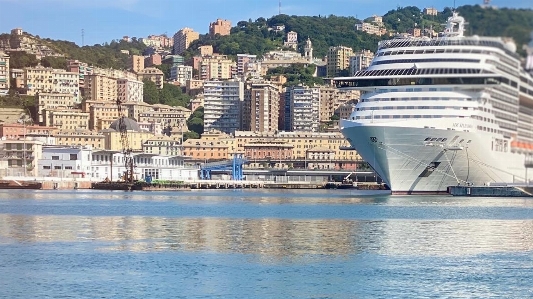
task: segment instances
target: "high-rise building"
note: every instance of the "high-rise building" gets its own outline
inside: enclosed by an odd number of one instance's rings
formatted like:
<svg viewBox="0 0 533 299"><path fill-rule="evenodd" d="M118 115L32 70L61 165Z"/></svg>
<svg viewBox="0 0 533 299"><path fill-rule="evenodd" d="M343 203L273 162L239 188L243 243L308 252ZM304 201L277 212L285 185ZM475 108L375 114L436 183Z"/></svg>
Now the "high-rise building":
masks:
<svg viewBox="0 0 533 299"><path fill-rule="evenodd" d="M285 98L285 130L290 131L317 132L319 131L320 121L319 122L320 112L319 114L320 106L320 92L319 88L311 88L303 86L293 86L286 89Z"/></svg>
<svg viewBox="0 0 533 299"><path fill-rule="evenodd" d="M231 22L227 20L218 19L214 22L210 23L209 28L209 35L214 36L217 34L219 34L223 36L226 35L230 35L231 27Z"/></svg>
<svg viewBox="0 0 533 299"><path fill-rule="evenodd" d="M10 77L9 60L9 56L3 52L0 52L0 94L7 94L9 90L10 86Z"/></svg>
<svg viewBox="0 0 533 299"><path fill-rule="evenodd" d="M137 80L133 80L125 78L117 79L117 97L120 102L143 102L143 86L144 86L143 82Z"/></svg>
<svg viewBox="0 0 533 299"><path fill-rule="evenodd" d="M94 69L87 64L88 63L81 62L78 60L67 60L67 71L70 72L79 73L79 87L84 89L85 85L85 76L88 75L92 74L93 70Z"/></svg>
<svg viewBox="0 0 533 299"><path fill-rule="evenodd" d="M243 129L253 131L277 131L278 129L280 94L277 86L272 84L262 82L264 83L249 83L246 88L243 106L243 111L242 115L243 119Z"/></svg>
<svg viewBox="0 0 533 299"><path fill-rule="evenodd" d="M338 46L334 47L330 47L327 54L327 77L333 77L338 75L340 71L345 70L349 71L350 61L350 57L353 56L353 51L351 48L343 46Z"/></svg>
<svg viewBox="0 0 533 299"><path fill-rule="evenodd" d="M423 13L426 15L431 15L436 16L438 14L438 10L435 8L431 7L429 8L425 8L423 9Z"/></svg>
<svg viewBox="0 0 533 299"><path fill-rule="evenodd" d="M256 55L244 54L237 54L237 75L241 76L245 74L246 72L247 67L248 63L254 63L258 60Z"/></svg>
<svg viewBox="0 0 533 299"><path fill-rule="evenodd" d="M231 59L224 55L216 55L212 56L203 57L200 63L199 67L199 71L200 79L205 80L222 79L228 79L232 78L232 71L235 64Z"/></svg>
<svg viewBox="0 0 533 299"><path fill-rule="evenodd" d="M170 79L174 81L180 82L180 86L185 86L187 81L192 79L192 76L193 70L192 66L178 65L176 65L171 67L170 72L171 70L171 74Z"/></svg>
<svg viewBox="0 0 533 299"><path fill-rule="evenodd" d="M130 68L133 72L138 73L144 69L145 67L145 60L144 56L136 55L132 55L130 58Z"/></svg>
<svg viewBox="0 0 533 299"><path fill-rule="evenodd" d="M359 71L365 70L365 69L369 67L374 57L374 53L372 51L368 50L362 50L357 52L351 57L350 58L350 74L348 75L352 75Z"/></svg>
<svg viewBox="0 0 533 299"><path fill-rule="evenodd" d="M224 81L208 81L204 82L204 127L206 132L213 129L230 134L233 134L236 130L240 130L242 118L242 104L244 97L244 83L237 81L228 80Z"/></svg>
<svg viewBox="0 0 533 299"><path fill-rule="evenodd" d="M194 31L193 29L186 27L177 32L174 36L174 43L173 54L182 54L189 46L192 41L199 39L199 33Z"/></svg>
<svg viewBox="0 0 533 299"><path fill-rule="evenodd" d="M287 33L287 37L285 43L284 41L284 46L287 47L289 47L295 50L297 50L298 42L298 36L297 32L291 31Z"/></svg>
<svg viewBox="0 0 533 299"><path fill-rule="evenodd" d="M105 75L94 74L85 76L85 85L84 92L85 100L90 101L111 101L115 102L117 99L117 79Z"/></svg>

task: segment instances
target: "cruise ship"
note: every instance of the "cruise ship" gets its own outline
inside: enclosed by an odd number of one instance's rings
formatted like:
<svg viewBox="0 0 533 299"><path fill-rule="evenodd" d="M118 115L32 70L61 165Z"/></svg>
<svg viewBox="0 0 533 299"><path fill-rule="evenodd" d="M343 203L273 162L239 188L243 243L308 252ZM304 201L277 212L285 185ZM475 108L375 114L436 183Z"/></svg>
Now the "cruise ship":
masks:
<svg viewBox="0 0 533 299"><path fill-rule="evenodd" d="M360 90L362 95L349 119L340 120L340 129L352 146L392 190L392 194L445 193L449 186L464 185L485 185L497 183L524 183L529 181L527 167L533 167L533 77L525 69L512 41L496 37L465 36L465 20L455 12L448 19L444 32L438 38L397 38L380 42L375 56L369 68L358 72L352 77L335 78L336 87Z"/></svg>

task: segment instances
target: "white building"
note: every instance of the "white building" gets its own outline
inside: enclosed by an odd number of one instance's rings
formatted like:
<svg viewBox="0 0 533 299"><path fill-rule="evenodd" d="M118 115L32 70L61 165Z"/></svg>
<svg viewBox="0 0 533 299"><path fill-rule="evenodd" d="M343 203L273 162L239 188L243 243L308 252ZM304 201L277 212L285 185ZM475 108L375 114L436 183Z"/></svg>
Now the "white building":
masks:
<svg viewBox="0 0 533 299"><path fill-rule="evenodd" d="M180 86L185 86L187 80L192 80L193 68L192 66L180 65L175 65L170 68L171 74L170 79L174 81L180 82Z"/></svg>
<svg viewBox="0 0 533 299"><path fill-rule="evenodd" d="M0 52L0 95L3 94L7 94L9 90L10 86L10 73L9 60L9 56L3 52Z"/></svg>
<svg viewBox="0 0 533 299"><path fill-rule="evenodd" d="M41 158L38 163L39 167L37 176L44 177L76 178L85 177L91 177L92 175L91 169L92 149L89 147L76 147L54 146L43 146Z"/></svg>
<svg viewBox="0 0 533 299"><path fill-rule="evenodd" d="M118 99L122 102L143 102L143 91L144 83L140 81L125 78L117 79L117 93Z"/></svg>
<svg viewBox="0 0 533 299"><path fill-rule="evenodd" d="M75 72L69 72L62 70L58 69L54 69L53 76L52 80L55 85L53 92L57 93L66 94L72 94L76 103L81 103L79 84L79 73Z"/></svg>
<svg viewBox="0 0 533 299"><path fill-rule="evenodd" d="M184 181L196 180L199 179L199 171L197 167L185 165L184 161L185 157L181 156L162 156L151 154L140 153L133 155L134 163L134 179L143 180L149 175L155 180ZM125 172L124 155L115 151L96 151L92 153L92 176L94 180L101 181L107 178L113 181L118 181Z"/></svg>
<svg viewBox="0 0 533 299"><path fill-rule="evenodd" d="M286 93L285 116L285 127L290 131L318 132L320 123L320 88L312 88L301 86L294 86L287 89Z"/></svg>
<svg viewBox="0 0 533 299"><path fill-rule="evenodd" d="M242 103L244 99L244 83L242 82L228 80L226 81L206 81L204 84L204 125L205 131L207 131L215 129L225 133L232 134L241 128L242 117L241 113L242 107Z"/></svg>
<svg viewBox="0 0 533 299"><path fill-rule="evenodd" d="M353 57L352 55L350 58L350 65L349 67L350 71L350 75L354 75L355 73L359 71L364 70L369 67L374 57L374 53L369 50L363 50L356 52Z"/></svg>

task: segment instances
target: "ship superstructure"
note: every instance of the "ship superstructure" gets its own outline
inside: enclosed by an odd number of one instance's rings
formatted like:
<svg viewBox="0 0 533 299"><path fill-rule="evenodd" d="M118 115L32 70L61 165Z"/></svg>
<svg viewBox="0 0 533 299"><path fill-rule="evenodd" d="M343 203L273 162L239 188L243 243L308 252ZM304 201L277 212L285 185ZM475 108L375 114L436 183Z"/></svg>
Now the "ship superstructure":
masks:
<svg viewBox="0 0 533 299"><path fill-rule="evenodd" d="M399 38L380 42L375 58L368 69L358 72L353 77L335 78L338 88L351 88L361 90L363 94L350 118L341 121L341 131L352 145L390 187L394 193L443 192L448 186L460 184L484 184L498 182L523 182L528 180L526 169L533 153L533 77L522 68L514 42L494 37L464 36L465 20L455 12L447 21L445 32L439 38Z"/></svg>

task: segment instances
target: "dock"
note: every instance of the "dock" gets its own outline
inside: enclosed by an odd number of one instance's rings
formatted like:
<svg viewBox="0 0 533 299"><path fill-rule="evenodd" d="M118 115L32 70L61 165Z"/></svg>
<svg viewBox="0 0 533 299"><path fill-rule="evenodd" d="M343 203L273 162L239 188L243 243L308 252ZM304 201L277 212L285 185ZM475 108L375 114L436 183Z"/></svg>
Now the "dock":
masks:
<svg viewBox="0 0 533 299"><path fill-rule="evenodd" d="M500 186L452 186L448 187L448 193L454 196L483 197L533 197L533 186L516 185L502 185Z"/></svg>

